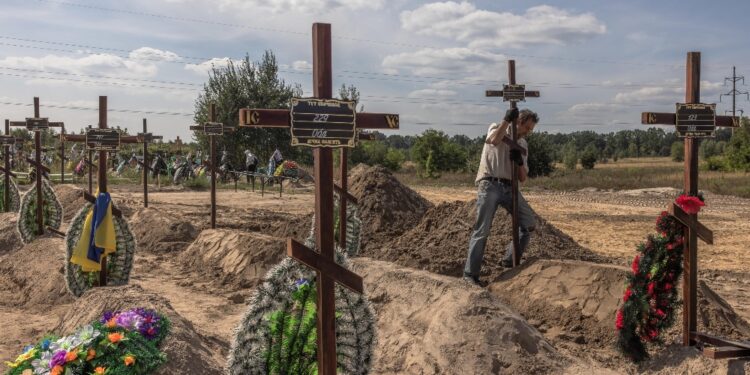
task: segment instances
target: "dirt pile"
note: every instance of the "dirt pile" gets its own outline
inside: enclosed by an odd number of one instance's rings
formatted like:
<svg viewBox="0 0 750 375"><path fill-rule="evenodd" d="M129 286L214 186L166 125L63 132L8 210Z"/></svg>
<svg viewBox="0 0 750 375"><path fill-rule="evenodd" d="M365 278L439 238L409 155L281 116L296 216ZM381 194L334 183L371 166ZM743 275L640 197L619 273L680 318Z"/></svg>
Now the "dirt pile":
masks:
<svg viewBox="0 0 750 375"><path fill-rule="evenodd" d="M363 224L361 247L364 255L367 249L377 247L388 239L400 235L415 226L432 204L416 192L400 182L386 169L380 166L371 167L361 164L350 171L349 182L349 192L358 199L360 214Z"/></svg>
<svg viewBox="0 0 750 375"><path fill-rule="evenodd" d="M0 255L9 253L21 248L23 244L17 230L17 222L18 214L13 212L6 213L0 213Z"/></svg>
<svg viewBox="0 0 750 375"><path fill-rule="evenodd" d="M131 285L129 286L97 288L89 290L73 303L66 314L62 316L54 332L61 335L69 334L77 328L87 324L101 317L104 312L122 310L138 307L155 309L164 314L170 319L172 326L171 334L166 338L161 349L167 354L168 361L156 373L161 374L222 374L222 367L225 361L224 356L228 349L228 342L212 338L199 332L193 324L176 312L169 302L162 297L145 291L139 286Z"/></svg>
<svg viewBox="0 0 750 375"><path fill-rule="evenodd" d="M258 233L249 233L220 229L202 231L198 237L179 258L184 271L196 274L199 279L208 279L220 285L222 290L229 291L252 287L260 283L266 272L280 261L286 255L286 240Z"/></svg>
<svg viewBox="0 0 750 375"><path fill-rule="evenodd" d="M150 208L141 208L134 213L129 220L131 229L137 241L138 250L151 253L160 254L176 251L181 251L188 247L197 236L198 232L191 223L181 220L180 216L166 214L158 209Z"/></svg>
<svg viewBox="0 0 750 375"><path fill-rule="evenodd" d="M352 260L354 270L364 278L368 295L377 313L378 339L372 373L448 374L547 373L560 373L568 364L543 337L536 329L528 325L525 320L485 290L468 286L462 280L397 266L393 264L365 258L357 258Z"/></svg>
<svg viewBox="0 0 750 375"><path fill-rule="evenodd" d="M462 275L467 253L468 245L476 215L476 200L466 202L458 201L442 203L428 210L417 226L405 233L376 249L372 247L362 255L382 260L392 261L402 265L452 276ZM537 216L537 225L524 256L525 258L568 259L601 262L607 261L603 257L579 245L570 237L559 230L542 218ZM487 242L482 270L483 278L489 276L490 281L496 280L503 269L500 264L507 245L512 239L511 218L503 209L499 209L495 216L490 235Z"/></svg>
<svg viewBox="0 0 750 375"><path fill-rule="evenodd" d="M732 306L723 298L709 287L704 281L699 281L698 292L698 319L703 328L704 332L709 333L723 337L741 340L747 340L750 336L750 324L739 316Z"/></svg>
<svg viewBox="0 0 750 375"><path fill-rule="evenodd" d="M72 301L73 297L67 292L64 276L64 255L63 238L45 236L37 239L14 252L6 254L0 258L0 305L31 308L38 306L46 307Z"/></svg>
<svg viewBox="0 0 750 375"><path fill-rule="evenodd" d="M63 208L63 221L65 225L76 215L86 202L83 197L83 193L85 190L75 185L69 184L64 184L60 185L55 185L54 188L55 193Z"/></svg>

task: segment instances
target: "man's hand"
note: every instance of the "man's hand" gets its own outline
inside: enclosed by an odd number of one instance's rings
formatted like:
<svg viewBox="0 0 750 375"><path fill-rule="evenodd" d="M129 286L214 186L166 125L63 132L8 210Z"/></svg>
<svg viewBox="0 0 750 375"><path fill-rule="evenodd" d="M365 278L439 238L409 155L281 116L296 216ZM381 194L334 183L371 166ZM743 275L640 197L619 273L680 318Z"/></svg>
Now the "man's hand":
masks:
<svg viewBox="0 0 750 375"><path fill-rule="evenodd" d="M507 110L504 118L504 122L511 123L519 118L519 112L517 108L512 108L508 110Z"/></svg>
<svg viewBox="0 0 750 375"><path fill-rule="evenodd" d="M512 149L511 151L510 149L510 160L514 162L519 166L523 166L524 162L522 156L521 151L516 149Z"/></svg>

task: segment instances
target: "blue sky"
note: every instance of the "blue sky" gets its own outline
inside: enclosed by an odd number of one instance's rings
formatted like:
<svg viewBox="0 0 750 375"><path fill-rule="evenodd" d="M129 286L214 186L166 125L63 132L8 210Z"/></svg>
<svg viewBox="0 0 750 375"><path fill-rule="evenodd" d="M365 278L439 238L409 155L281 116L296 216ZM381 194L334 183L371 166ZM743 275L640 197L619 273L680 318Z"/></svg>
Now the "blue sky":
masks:
<svg viewBox="0 0 750 375"><path fill-rule="evenodd" d="M20 119L31 115L31 109L17 104L30 104L33 96L41 96L42 114L75 130L97 121L96 105L98 95L108 95L110 109L168 113L110 112L110 124L137 129L145 116L152 130L169 138L189 138L194 100L207 76L207 67L249 54L255 60L268 48L276 54L284 79L310 91L311 29L312 22L331 22L333 27L334 85L353 84L360 89L365 110L401 114L401 134L417 134L430 127L452 134L481 135L489 122L499 119L507 105L483 96L486 89L497 89L507 79L506 60L516 58L518 82L541 91L542 97L523 104L541 113L540 129L558 133L580 130L608 131L639 128L640 111L670 111L684 98L685 52L696 50L703 52L702 101L718 102L719 94L728 90L723 81L733 66L750 77L750 54L748 48L750 1L477 1L433 2L398 0L151 0L120 1L100 0L3 0L0 4L0 110L3 118ZM728 109L726 97L717 110ZM740 105L750 111L750 103L740 101Z"/></svg>

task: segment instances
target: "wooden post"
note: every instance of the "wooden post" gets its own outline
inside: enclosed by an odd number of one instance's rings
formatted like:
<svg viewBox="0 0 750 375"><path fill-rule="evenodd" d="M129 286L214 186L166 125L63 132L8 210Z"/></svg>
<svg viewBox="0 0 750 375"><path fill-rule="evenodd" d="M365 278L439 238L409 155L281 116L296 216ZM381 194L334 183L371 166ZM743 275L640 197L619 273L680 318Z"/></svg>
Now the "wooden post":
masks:
<svg viewBox="0 0 750 375"><path fill-rule="evenodd" d="M215 135L209 135L210 148L211 168L211 228L214 229L216 228L216 161ZM215 103L211 103L209 109L209 118L211 122L216 122L216 107Z"/></svg>
<svg viewBox="0 0 750 375"><path fill-rule="evenodd" d="M142 169L144 202L144 207L147 208L148 206L148 168L146 167L148 164L148 142L144 137L143 147L143 160L144 166ZM147 119L143 117L143 130L144 136L148 133L147 130Z"/></svg>
<svg viewBox="0 0 750 375"><path fill-rule="evenodd" d="M4 148L4 159L5 163L4 180L4 204L5 212L9 212L10 202L10 177L11 172L10 153L9 148L11 147L6 145ZM5 121L5 135L10 137L10 124L8 118Z"/></svg>
<svg viewBox="0 0 750 375"><path fill-rule="evenodd" d="M88 175L88 192L89 194L93 194L93 179L92 175L93 167L93 155L94 157L93 151L88 151L88 162L86 163L87 167Z"/></svg>
<svg viewBox="0 0 750 375"><path fill-rule="evenodd" d="M64 138L65 134L66 131L64 126L63 125L61 129L60 146L60 155L59 155L61 159L61 183L64 184L65 182L65 144Z"/></svg>
<svg viewBox="0 0 750 375"><path fill-rule="evenodd" d="M338 243L341 248L346 249L347 207L347 199L346 194L339 193L339 234ZM348 150L343 147L340 152L339 179L341 190L347 193L348 189L348 173L347 169L348 159Z"/></svg>
<svg viewBox="0 0 750 375"><path fill-rule="evenodd" d="M42 166L41 159L41 131L34 131L35 150L36 174L35 178L37 189L37 207L36 211L37 215L36 222L37 220L37 235L44 235L43 212L44 200L43 195L42 174L44 173L41 167ZM34 97L34 118L40 118L39 97Z"/></svg>
<svg viewBox="0 0 750 375"><path fill-rule="evenodd" d="M98 172L98 189L100 194L107 192L107 151L99 151ZM101 129L107 129L107 96L99 96L99 123L98 127ZM107 262L106 255L102 254L100 278L99 283L100 286L107 286Z"/></svg>

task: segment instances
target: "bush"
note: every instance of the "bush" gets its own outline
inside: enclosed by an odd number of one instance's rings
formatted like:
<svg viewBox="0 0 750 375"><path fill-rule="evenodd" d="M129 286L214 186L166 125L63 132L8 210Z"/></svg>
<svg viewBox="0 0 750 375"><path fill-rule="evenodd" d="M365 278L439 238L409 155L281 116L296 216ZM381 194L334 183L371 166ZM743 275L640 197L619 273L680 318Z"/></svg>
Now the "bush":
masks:
<svg viewBox="0 0 750 375"><path fill-rule="evenodd" d="M580 161L583 168L588 170L593 169L597 161L597 153L596 149L594 145L590 144L584 151L581 156Z"/></svg>
<svg viewBox="0 0 750 375"><path fill-rule="evenodd" d="M743 118L743 126L740 128L735 130L735 134L731 138L725 152L727 167L732 170L750 171L750 122L747 118Z"/></svg>
<svg viewBox="0 0 750 375"><path fill-rule="evenodd" d="M425 176L435 176L437 172L448 171L456 171L464 169L466 165L466 152L462 147L455 143L451 142L449 138L444 132L430 129L418 136L412 148L412 160L417 163Z"/></svg>
<svg viewBox="0 0 750 375"><path fill-rule="evenodd" d="M528 143L528 157L529 177L546 176L553 172L554 170L553 158L554 150L550 141L547 133L532 133L526 138Z"/></svg>
<svg viewBox="0 0 750 375"><path fill-rule="evenodd" d="M671 147L670 152L671 159L676 162L683 162L684 160L684 142L680 140L674 142Z"/></svg>
<svg viewBox="0 0 750 375"><path fill-rule="evenodd" d="M395 172L400 170L402 165L406 158L405 154L401 151L393 148L389 148L387 152L383 161L383 166L391 171Z"/></svg>
<svg viewBox="0 0 750 375"><path fill-rule="evenodd" d="M727 169L727 164L725 158L721 156L713 156L706 159L705 166L706 169L712 171L719 171Z"/></svg>
<svg viewBox="0 0 750 375"><path fill-rule="evenodd" d="M563 152L563 163L566 168L570 170L575 170L578 160L578 154L576 146L574 142L570 142L565 145Z"/></svg>

